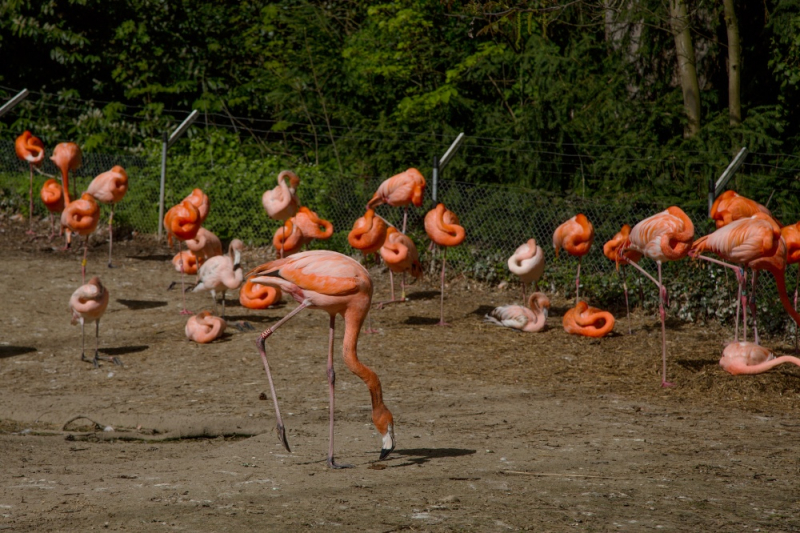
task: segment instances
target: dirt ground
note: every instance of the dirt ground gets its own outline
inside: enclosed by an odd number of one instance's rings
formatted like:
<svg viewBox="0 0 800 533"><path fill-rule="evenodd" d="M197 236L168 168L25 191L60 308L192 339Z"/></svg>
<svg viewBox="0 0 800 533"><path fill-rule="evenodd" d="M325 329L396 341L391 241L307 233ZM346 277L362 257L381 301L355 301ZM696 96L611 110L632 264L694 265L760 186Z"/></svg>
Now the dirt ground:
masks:
<svg viewBox="0 0 800 533"><path fill-rule="evenodd" d="M379 463L380 439L371 423L369 396L364 384L346 369L339 358L342 324L337 330L336 456L356 468L333 471L326 468L328 403L325 367L328 315L317 310L300 313L266 342L293 453L287 453L278 441L267 381L254 344L257 332L229 328L224 338L207 346L186 341L179 292L164 289L178 278L166 247L142 236L115 244L115 270L105 267L106 244L102 234L91 247L87 274L101 276L112 297L100 329L101 354L120 357L123 367L104 362L98 370L80 360L80 326L70 326L67 300L80 283L80 251L60 252L44 239L27 242L23 224L0 218L4 315L0 339L0 528L19 532L111 530L144 531L517 531L800 531L799 466L800 368L783 366L761 376L731 377L717 366L723 343L733 335L728 328L668 321L668 376L677 386L660 389L660 326L656 315L635 311L631 336L621 315L613 335L597 341L565 334L560 319L570 304L555 294L547 331L525 335L481 322L490 308L520 300L517 284L504 290L455 278L447 287L444 312L452 327L438 327L439 293L435 276L410 287L410 301L372 312L377 334L360 336L359 357L377 372L396 423L397 449ZM245 321L262 330L295 307L294 301L266 311L247 311L229 293L227 310L230 322ZM377 267L372 269L377 301L388 296L388 275ZM208 293L189 293L188 308L198 311L211 305ZM245 253L245 269L268 259L262 249ZM775 352L791 353L787 339L766 339ZM86 344L92 348L94 328L89 327Z"/></svg>

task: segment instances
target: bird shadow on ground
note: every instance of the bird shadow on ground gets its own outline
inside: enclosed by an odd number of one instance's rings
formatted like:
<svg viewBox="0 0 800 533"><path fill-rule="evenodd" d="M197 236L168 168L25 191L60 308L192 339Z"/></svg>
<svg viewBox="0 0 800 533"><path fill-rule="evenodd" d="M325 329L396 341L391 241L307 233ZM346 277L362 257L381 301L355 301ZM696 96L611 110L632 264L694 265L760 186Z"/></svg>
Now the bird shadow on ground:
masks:
<svg viewBox="0 0 800 533"><path fill-rule="evenodd" d="M158 254L150 254L148 255L132 255L126 256L126 258L147 261L171 261L174 255Z"/></svg>
<svg viewBox="0 0 800 533"><path fill-rule="evenodd" d="M441 291L417 291L419 292L407 293L407 300L411 301L422 300L429 300L435 297L439 297Z"/></svg>
<svg viewBox="0 0 800 533"><path fill-rule="evenodd" d="M714 366L718 365L718 359L709 360L681 359L676 359L675 363L682 367L686 369L694 372L698 372L708 367Z"/></svg>
<svg viewBox="0 0 800 533"><path fill-rule="evenodd" d="M132 353L141 352L149 349L149 345L138 345L134 346L115 347L107 348L100 348L99 351L101 353L112 356L123 355Z"/></svg>
<svg viewBox="0 0 800 533"><path fill-rule="evenodd" d="M682 330L686 327L686 323L676 318L670 318L668 317L665 321L665 323L667 330ZM647 332L660 331L661 327L660 321L656 317L655 321L649 324L640 324L639 329ZM634 333L637 328L634 324Z"/></svg>
<svg viewBox="0 0 800 533"><path fill-rule="evenodd" d="M37 351L37 348L33 347L17 346L0 346L0 359L2 359L16 356Z"/></svg>
<svg viewBox="0 0 800 533"><path fill-rule="evenodd" d="M123 305L132 310L137 310L150 309L162 307L169 305L166 301L135 300L121 299L117 299L117 303L118 302Z"/></svg>
<svg viewBox="0 0 800 533"><path fill-rule="evenodd" d="M403 323L407 325L435 325L439 323L439 318L433 317L429 317L409 316Z"/></svg>
<svg viewBox="0 0 800 533"><path fill-rule="evenodd" d="M475 315L481 318L482 318L490 312L495 309L495 307L486 305L481 305L476 309L469 314Z"/></svg>
<svg viewBox="0 0 800 533"><path fill-rule="evenodd" d="M393 468L417 465L422 465L434 459L451 458L476 454L476 450L452 448L418 448L416 449L406 449L394 450L391 454L407 457L406 461L400 464L392 465Z"/></svg>

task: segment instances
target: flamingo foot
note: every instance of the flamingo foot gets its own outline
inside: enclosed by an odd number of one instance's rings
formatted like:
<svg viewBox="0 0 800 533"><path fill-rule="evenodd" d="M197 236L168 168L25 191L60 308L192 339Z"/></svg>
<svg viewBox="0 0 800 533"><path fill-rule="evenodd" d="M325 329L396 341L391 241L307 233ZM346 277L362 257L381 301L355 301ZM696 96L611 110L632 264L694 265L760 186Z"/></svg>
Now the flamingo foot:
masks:
<svg viewBox="0 0 800 533"><path fill-rule="evenodd" d="M109 261L108 264L108 268L112 269L114 268L118 268L118 267L113 265L111 261Z"/></svg>
<svg viewBox="0 0 800 533"><path fill-rule="evenodd" d="M452 325L448 323L447 323L442 320L435 325L440 326L449 327Z"/></svg>
<svg viewBox="0 0 800 533"><path fill-rule="evenodd" d="M674 387L674 383L669 382L662 380L661 388L669 388Z"/></svg>
<svg viewBox="0 0 800 533"><path fill-rule="evenodd" d="M377 310L378 309L382 309L384 305L386 305L394 303L403 303L409 301L409 299L407 298L403 298L401 299L395 299L374 304Z"/></svg>
<svg viewBox="0 0 800 533"><path fill-rule="evenodd" d="M278 433L279 439L287 451L291 453L291 449L290 449L286 435L285 428L282 424L279 423L276 428ZM329 458L329 462L330 460L333 458Z"/></svg>
<svg viewBox="0 0 800 533"><path fill-rule="evenodd" d="M327 464L329 468L336 469L343 469L354 468L354 465L350 464L344 464L336 463L333 457L329 457L327 461Z"/></svg>
<svg viewBox="0 0 800 533"><path fill-rule="evenodd" d="M26 235L36 235L36 232L30 229L26 231Z"/></svg>
<svg viewBox="0 0 800 533"><path fill-rule="evenodd" d="M370 329L364 329L364 334L374 334L379 333L379 330L372 328L368 328Z"/></svg>
<svg viewBox="0 0 800 533"><path fill-rule="evenodd" d="M93 359L91 359L86 357L84 353L82 353L81 356L81 361L93 363L94 368L98 368L99 367L97 354Z"/></svg>
<svg viewBox="0 0 800 533"><path fill-rule="evenodd" d="M193 315L195 314L191 311L185 308L180 311L181 316L182 315Z"/></svg>

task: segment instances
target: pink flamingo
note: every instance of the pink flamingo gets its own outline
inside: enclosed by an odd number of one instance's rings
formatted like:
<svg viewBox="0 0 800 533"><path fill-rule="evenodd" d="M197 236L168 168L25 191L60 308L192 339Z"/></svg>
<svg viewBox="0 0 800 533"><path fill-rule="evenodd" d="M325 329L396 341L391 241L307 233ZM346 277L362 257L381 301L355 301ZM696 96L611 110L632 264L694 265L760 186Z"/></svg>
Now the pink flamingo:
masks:
<svg viewBox="0 0 800 533"><path fill-rule="evenodd" d="M277 287L268 286L254 283L249 280L242 285L239 295L239 300L242 306L246 308L255 310L266 309L280 301L282 296L281 290Z"/></svg>
<svg viewBox="0 0 800 533"><path fill-rule="evenodd" d="M196 274L198 270L198 266L197 257L190 251L179 251L171 260L177 272L189 274L189 275Z"/></svg>
<svg viewBox="0 0 800 533"><path fill-rule="evenodd" d="M198 209L191 199L187 197L178 204L169 209L164 217L163 225L166 231L168 243L172 246L173 238L178 239L179 243L179 259L183 257L181 250L181 242L194 238L201 227L202 219ZM182 260L180 264L183 307L180 314L193 314L186 308L185 295L185 283L184 274L185 272ZM196 199L198 197L189 195Z"/></svg>
<svg viewBox="0 0 800 533"><path fill-rule="evenodd" d="M766 207L731 190L723 192L714 202L711 209L710 216L715 222L716 228L718 229L736 220L744 218L749 218L757 213L762 213L772 218L781 227L782 225L772 214Z"/></svg>
<svg viewBox="0 0 800 533"><path fill-rule="evenodd" d="M42 164L45 153L43 142L39 138L32 135L30 131L26 130L16 139L15 144L16 155L21 159L29 163L30 175L29 206L29 229L27 233L31 235L35 234L33 227L32 217L33 211L33 172L34 166L38 167Z"/></svg>
<svg viewBox="0 0 800 533"><path fill-rule="evenodd" d="M293 219L295 224L301 232L304 238L308 242L313 239L326 240L332 236L334 229L332 224L328 221L320 218L315 212L302 205Z"/></svg>
<svg viewBox="0 0 800 533"><path fill-rule="evenodd" d="M437 325L444 326L450 325L444 322L443 313L443 304L445 284L445 277L446 255L447 248L461 244L465 238L465 229L459 224L459 220L456 214L449 210L440 202L436 207L427 213L424 220L424 224L426 232L433 242L443 247L443 254L441 278L440 320Z"/></svg>
<svg viewBox="0 0 800 533"><path fill-rule="evenodd" d="M558 258L560 249L563 247L570 255L578 257L578 265L576 279L576 305L579 300L580 274L581 261L582 257L588 253L593 242L595 235L593 226L586 216L582 214L578 214L560 225L555 231L553 237L553 242L556 258Z"/></svg>
<svg viewBox="0 0 800 533"><path fill-rule="evenodd" d="M284 222L296 214L299 207L299 202L296 194L296 190L299 185L300 180L296 174L291 171L285 170L280 172L277 179L278 184L275 188L264 192L262 196L262 205L270 218ZM290 184L285 183L288 176Z"/></svg>
<svg viewBox="0 0 800 533"><path fill-rule="evenodd" d="M50 158L59 169L61 173L61 181L65 206L69 205L71 201L69 191L69 171L76 171L82 164L82 153L78 145L72 142L65 142L57 144ZM69 230L66 233L66 244L64 250L68 249L71 241L71 234Z"/></svg>
<svg viewBox="0 0 800 533"><path fill-rule="evenodd" d="M87 260L89 235L95 231L98 225L100 217L100 210L98 205L93 196L87 193L83 193L80 199L68 203L63 210L61 217L61 224L72 232L85 237L84 248L84 254L82 262L82 282L85 282L85 273Z"/></svg>
<svg viewBox="0 0 800 533"><path fill-rule="evenodd" d="M611 313L594 307L589 307L585 301L579 301L574 308L568 310L561 321L564 329L567 333L597 338L603 337L612 331L615 324L615 319Z"/></svg>
<svg viewBox="0 0 800 533"><path fill-rule="evenodd" d="M228 255L211 257L199 267L198 276L199 281L192 292L205 291L210 291L216 312L216 291L222 291L222 317L225 317L225 291L230 290L236 290L241 286L243 279L243 274L240 261L243 244L239 239L235 239L229 244Z"/></svg>
<svg viewBox="0 0 800 533"><path fill-rule="evenodd" d="M194 238L185 240L188 249L193 253L196 258L199 267L209 258L222 255L222 244L219 238L214 233L200 226Z"/></svg>
<svg viewBox="0 0 800 533"><path fill-rule="evenodd" d="M397 230L394 226L390 226L386 232L386 237L384 243L379 252L390 272L391 300L379 303L377 308L381 308L384 304L406 301L405 292L405 283L401 281L401 299L396 301L393 282L393 273L402 273L409 272L417 279L421 278L423 274L418 251L413 241L407 236Z"/></svg>
<svg viewBox="0 0 800 533"><path fill-rule="evenodd" d="M352 258L331 251L318 250L304 252L259 266L247 274L247 278L255 283L279 287L282 291L291 295L300 305L259 336L257 345L268 379L276 413L278 434L286 450L290 451L265 350L265 341L282 325L305 308L321 309L330 315L327 366L329 389L329 446L327 463L330 468L345 468L353 465L337 464L334 459L334 395L335 373L333 365L333 345L336 314L341 315L345 322L343 356L346 366L367 384L372 401L372 421L382 437L381 459L385 459L395 446L392 415L383 402L381 384L377 374L358 360L357 347L359 333L370 307L373 289L371 280L365 268Z"/></svg>
<svg viewBox="0 0 800 533"><path fill-rule="evenodd" d="M99 202L112 205L109 220L109 256L108 267L113 269L112 260L112 245L113 239L112 224L115 204L119 202L124 196L128 189L128 177L126 172L123 167L116 165L110 170L100 174L93 179L88 188L87 192Z"/></svg>
<svg viewBox="0 0 800 533"><path fill-rule="evenodd" d="M49 239L52 240L55 236L54 213L59 213L59 221L60 219L60 214L63 210L65 206L62 186L54 179L49 179L45 181L40 192L40 198L48 210L50 215L51 227L51 233Z"/></svg>
<svg viewBox="0 0 800 533"><path fill-rule="evenodd" d="M210 210L210 201L208 196L199 188L195 188L192 192L183 199L188 201L196 207L198 212L199 222L202 225L207 217Z"/></svg>
<svg viewBox="0 0 800 533"><path fill-rule="evenodd" d="M278 253L280 258L299 252L305 244L307 244L311 239L305 237L300 229L295 222L295 218L289 218L282 226L277 229L273 237L273 245Z"/></svg>
<svg viewBox="0 0 800 533"><path fill-rule="evenodd" d="M72 325L80 323L82 335L82 348L81 361L93 362L94 367L98 367L99 353L99 322L109 303L109 293L100 280L97 276L90 278L88 283L81 286L73 293L69 301L69 307L72 314ZM94 359L85 358L85 324L96 322L96 342ZM103 359L118 365L123 365L116 356Z"/></svg>
<svg viewBox="0 0 800 533"><path fill-rule="evenodd" d="M348 235L348 242L352 247L361 251L364 257L364 264L366 268L367 258L369 254L377 254L385 242L387 230L387 223L380 217L375 215L374 210L368 209L363 217L358 218L354 224L353 228ZM365 333L370 334L378 332L371 327L371 314L368 314Z"/></svg>
<svg viewBox="0 0 800 533"><path fill-rule="evenodd" d="M523 301L527 300L526 293L527 285L532 282L534 286L534 291L538 291L538 282L544 273L545 261L544 253L541 247L537 245L536 240L532 238L525 243L519 246L512 255L508 258L508 267L511 272L520 278L522 285Z"/></svg>
<svg viewBox="0 0 800 533"><path fill-rule="evenodd" d="M366 209L373 209L378 206L383 204L387 204L391 206L404 206L404 211L402 233L406 234L407 222L408 205L413 203L416 207L421 207L426 183L424 176L415 168L410 168L405 171L385 180L379 187L367 205Z"/></svg>
<svg viewBox="0 0 800 533"><path fill-rule="evenodd" d="M632 334L629 306L628 292L624 267L620 270L619 266L621 262L632 261L638 263L643 255L632 250L627 251L626 261L621 261L618 255L620 248L626 241L630 233L631 229L628 224L624 224L619 232L611 239L604 244L603 248L603 252L606 257L617 264L617 269L622 280L626 305L626 315L628 320L629 334Z"/></svg>
<svg viewBox="0 0 800 533"><path fill-rule="evenodd" d="M501 326L512 328L525 332L538 332L544 329L548 316L550 305L549 299L544 293L538 292L533 292L528 299L528 307L516 305L510 305L498 307L489 312L485 317L485 321Z"/></svg>
<svg viewBox="0 0 800 533"><path fill-rule="evenodd" d="M750 375L762 373L774 367L784 363L791 363L800 367L800 359L792 356L783 356L775 358L773 354L766 348L757 344L749 342L733 342L726 346L719 362L720 366L727 372L733 375Z"/></svg>
<svg viewBox="0 0 800 533"><path fill-rule="evenodd" d="M185 328L185 333L188 340L202 344L209 343L221 337L227 327L226 321L222 318L215 316L208 310L204 310L196 315L190 317L187 322Z"/></svg>

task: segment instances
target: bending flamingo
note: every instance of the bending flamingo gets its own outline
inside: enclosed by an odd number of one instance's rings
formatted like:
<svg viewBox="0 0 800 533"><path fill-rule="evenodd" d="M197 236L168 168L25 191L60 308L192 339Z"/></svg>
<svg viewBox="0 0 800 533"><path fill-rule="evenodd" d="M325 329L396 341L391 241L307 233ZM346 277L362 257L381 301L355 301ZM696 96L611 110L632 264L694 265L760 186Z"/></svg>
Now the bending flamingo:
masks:
<svg viewBox="0 0 800 533"><path fill-rule="evenodd" d="M619 250L619 259L633 266L657 285L659 289L659 311L662 328L662 387L669 387L674 385L666 380L666 349L665 302L667 293L662 281L662 262L678 260L687 256L691 247L694 234L694 227L692 222L680 208L673 206L666 210L641 221L633 227L628 238ZM629 256L630 251L637 252L655 261L658 269L658 277L657 281Z"/></svg>
<svg viewBox="0 0 800 533"><path fill-rule="evenodd" d="M93 362L94 367L98 367L99 353L99 322L109 303L109 293L100 280L98 276L91 278L89 282L79 287L72 295L69 302L69 308L72 313L72 325L81 323L82 341L81 361ZM85 358L85 324L96 322L96 342L94 359ZM121 361L115 357L102 358L121 366Z"/></svg>
<svg viewBox="0 0 800 533"><path fill-rule="evenodd" d="M178 239L179 243L179 258L183 258L180 248L180 243L193 238L197 235L202 223L199 210L192 201L187 198L178 204L169 209L165 215L163 223L165 228L169 245L172 245L173 238ZM182 261L180 261L181 271L181 280L183 304L183 308L180 314L192 314L186 307L185 298L185 281L184 277L185 269Z"/></svg>
<svg viewBox="0 0 800 533"><path fill-rule="evenodd" d="M277 229L273 237L273 245L281 258L301 251L302 247L312 239L306 239L300 229L294 221L294 218L290 218L282 226Z"/></svg>
<svg viewBox="0 0 800 533"><path fill-rule="evenodd" d="M93 196L88 193L83 193L80 199L68 203L63 210L61 217L61 224L70 231L85 237L84 246L84 254L82 262L82 281L85 282L85 273L87 260L89 235L95 231L98 225L100 217L100 210L98 205Z"/></svg>
<svg viewBox="0 0 800 533"><path fill-rule="evenodd" d="M64 196L65 207L69 205L71 201L69 191L69 171L76 171L82 164L82 153L78 145L72 142L59 143L55 148L50 158L59 169L61 173L61 183ZM64 250L69 247L71 240L71 235L69 231L66 232L66 244Z"/></svg>
<svg viewBox="0 0 800 533"><path fill-rule="evenodd" d="M576 279L576 305L579 300L580 274L581 260L589 251L595 235L593 226L584 214L578 214L563 223L555 230L553 237L553 243L557 259L561 248L563 248L571 255L578 257L578 265Z"/></svg>
<svg viewBox="0 0 800 533"><path fill-rule="evenodd" d="M522 285L523 301L527 300L526 293L527 285L532 282L534 286L533 290L538 292L538 282L544 273L545 261L544 253L541 247L537 245L536 240L532 238L525 243L519 246L509 258L507 263L509 270L520 278Z"/></svg>
<svg viewBox="0 0 800 533"><path fill-rule="evenodd" d="M269 286L258 284L248 280L242 286L239 293L239 300L242 306L254 310L266 309L280 301L282 296L281 290L277 287Z"/></svg>
<svg viewBox="0 0 800 533"><path fill-rule="evenodd" d="M111 205L111 210L109 218L109 254L108 267L113 269L112 260L112 247L113 237L112 224L115 204L119 202L124 196L128 189L128 177L126 172L123 167L116 165L110 170L100 174L93 179L88 188L87 192L91 195L98 201L102 203Z"/></svg>
<svg viewBox="0 0 800 533"><path fill-rule="evenodd" d="M535 292L530 295L527 307L516 305L511 305L498 307L489 312L485 317L485 321L501 326L512 328L525 332L538 332L544 329L548 316L550 305L549 298L543 293L539 292Z"/></svg>
<svg viewBox="0 0 800 533"><path fill-rule="evenodd" d="M59 213L59 222L60 220L60 214L63 210L65 205L62 187L55 179L49 179L44 183L40 193L40 197L50 214L51 228L50 241L54 238L55 234L54 213Z"/></svg>
<svg viewBox="0 0 800 533"><path fill-rule="evenodd" d="M379 308L388 303L402 302L406 301L404 279L401 283L401 300L395 299L393 280L393 273L403 273L408 272L417 279L421 278L423 274L418 252L415 244L409 237L397 230L393 225L387 228L385 241L379 252L390 272L391 300L384 302L378 303Z"/></svg>
<svg viewBox="0 0 800 533"><path fill-rule="evenodd" d="M404 211L402 233L406 234L407 222L408 205L412 203L417 207L421 207L426 183L424 176L415 168L410 168L405 171L385 180L378 188L373 197L368 203L366 209L372 209L383 204L387 204L391 206L404 206Z"/></svg>
<svg viewBox="0 0 800 533"><path fill-rule="evenodd" d="M304 206L301 206L296 215L293 217L294 223L299 229L308 243L311 239L326 240L332 236L334 230L333 226L330 222L319 217L315 212Z"/></svg>
<svg viewBox="0 0 800 533"><path fill-rule="evenodd" d="M628 224L624 224L619 232L611 239L604 244L603 251L604 255L609 259L613 261L619 266L621 261L618 256L618 252L623 243L625 243L630 233L631 229ZM632 334L628 294L625 271L623 265L623 269L617 269L622 280L626 306L626 315L628 320L629 334ZM627 259L637 263L643 255L632 250L627 251Z"/></svg>
<svg viewBox="0 0 800 533"><path fill-rule="evenodd" d="M436 325L447 326L448 324L444 322L443 313L443 306L445 283L446 252L448 247L460 245L464 240L466 235L463 227L459 225L459 218L451 211L446 209L443 203L439 203L435 208L427 213L425 217L424 222L426 232L433 242L443 247L441 282L440 317L440 322Z"/></svg>
<svg viewBox="0 0 800 533"><path fill-rule="evenodd" d="M593 307L589 307L585 301L579 301L574 308L568 310L563 317L562 324L566 332L572 334L598 338L603 337L613 330L615 323L615 319L611 313Z"/></svg>
<svg viewBox="0 0 800 533"><path fill-rule="evenodd" d="M300 180L296 174L291 171L285 170L280 172L277 179L278 185L273 189L265 191L262 196L262 205L270 218L281 221L285 221L293 216L297 213L299 206L299 202L296 194L296 190L299 185ZM286 178L289 178L289 184L286 183Z"/></svg>
<svg viewBox="0 0 800 533"><path fill-rule="evenodd" d="M31 235L35 234L33 227L32 215L33 213L33 173L34 166L40 167L44 159L44 147L43 143L39 138L32 135L30 131L26 130L15 140L15 149L17 157L29 163L30 177L29 204L29 229L27 233Z"/></svg>
<svg viewBox="0 0 800 533"><path fill-rule="evenodd" d="M780 228L782 225L766 207L748 198L741 196L732 190L728 190L723 193L716 199L712 205L710 216L715 222L717 229L718 229L736 220L744 218L748 218L758 213L763 213L774 219Z"/></svg>
<svg viewBox="0 0 800 533"><path fill-rule="evenodd" d="M305 308L320 309L327 312L330 316L327 370L329 389L329 446L327 463L330 468L343 468L353 466L336 463L334 459L334 393L335 373L333 365L333 345L336 314L341 315L345 322L343 357L348 368L366 383L372 400L372 421L382 437L381 459L385 459L395 446L392 415L383 402L381 384L377 374L358 360L357 347L359 332L370 307L373 289L368 272L356 260L332 251L319 250L305 252L264 264L247 274L247 278L255 283L274 286L289 294L299 303L298 307L260 335L256 342L268 379L276 413L278 434L286 450L290 451L265 350L265 340L287 321Z"/></svg>
<svg viewBox="0 0 800 533"><path fill-rule="evenodd" d="M216 291L222 291L222 317L225 317L225 291L230 290L237 290L243 282L243 274L241 266L241 252L243 248L242 240L235 239L229 244L228 255L211 257L199 267L198 276L199 281L192 292L205 291L210 291L216 312Z"/></svg>
<svg viewBox="0 0 800 533"><path fill-rule="evenodd" d="M725 371L733 375L751 375L765 372L783 363L790 363L800 366L800 361L797 357L787 356L775 357L768 349L754 343L746 342L735 342L727 345L723 351L719 364Z"/></svg>
<svg viewBox="0 0 800 533"><path fill-rule="evenodd" d="M211 342L222 336L227 326L226 321L222 318L215 316L209 310L205 310L195 315L190 317L187 322L185 328L185 333L188 340L202 344Z"/></svg>

